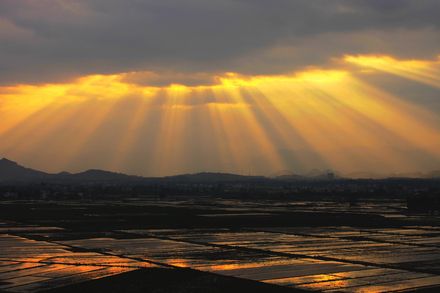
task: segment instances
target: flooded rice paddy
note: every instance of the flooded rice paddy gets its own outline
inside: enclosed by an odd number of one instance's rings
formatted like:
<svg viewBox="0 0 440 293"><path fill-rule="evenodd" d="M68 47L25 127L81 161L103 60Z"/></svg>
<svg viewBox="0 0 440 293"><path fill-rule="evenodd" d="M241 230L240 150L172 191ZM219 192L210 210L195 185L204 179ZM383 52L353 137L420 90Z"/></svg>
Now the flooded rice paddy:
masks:
<svg viewBox="0 0 440 293"><path fill-rule="evenodd" d="M13 292L33 292L110 276L143 268L163 267L171 269L188 268L283 286L299 288L313 291L336 292L387 292L413 290L420 288L440 286L440 227L433 225L412 225L396 227L307 226L281 227L242 227L235 229L225 227L205 228L162 228L138 227L83 233L62 227L25 224L15 221L6 220L0 223L0 291ZM207 217L252 217L257 213L271 214L287 207L281 206L251 208L242 205L227 210L219 209L199 215L200 221ZM378 212L398 216L399 206L392 206ZM363 213L373 212L366 208ZM303 211L307 205L301 205Z"/></svg>

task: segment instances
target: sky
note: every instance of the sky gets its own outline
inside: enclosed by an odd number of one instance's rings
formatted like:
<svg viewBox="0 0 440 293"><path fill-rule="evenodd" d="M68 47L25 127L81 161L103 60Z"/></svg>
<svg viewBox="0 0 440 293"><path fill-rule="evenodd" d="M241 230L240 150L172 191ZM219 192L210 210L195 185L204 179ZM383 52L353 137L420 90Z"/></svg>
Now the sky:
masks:
<svg viewBox="0 0 440 293"><path fill-rule="evenodd" d="M30 167L50 172L70 171L75 172L95 168L146 176L160 176L207 171L270 176L289 173L306 174L315 170L333 170L341 175L360 176L431 172L440 168L440 0L183 0L0 0L0 155Z"/></svg>

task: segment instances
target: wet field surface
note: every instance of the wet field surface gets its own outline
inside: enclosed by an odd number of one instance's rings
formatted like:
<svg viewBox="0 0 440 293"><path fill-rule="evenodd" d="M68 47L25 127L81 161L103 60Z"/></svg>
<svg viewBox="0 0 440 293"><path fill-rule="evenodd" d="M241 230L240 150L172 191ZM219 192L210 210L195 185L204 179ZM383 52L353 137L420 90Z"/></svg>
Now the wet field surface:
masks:
<svg viewBox="0 0 440 293"><path fill-rule="evenodd" d="M16 227L8 227L8 234L4 229L0 237L0 289L5 291L18 292L31 292L43 289L67 285L85 280L105 277L145 267L153 267L154 265L146 263L99 253L91 252L73 252L68 247L61 245L44 241L37 241L13 235ZM29 227L27 230L23 227L19 227L19 231L32 231L33 227Z"/></svg>
<svg viewBox="0 0 440 293"><path fill-rule="evenodd" d="M440 288L440 230L435 215L426 220L421 216L406 215L400 202L390 202L386 205L372 203L352 208L341 206L336 203L312 203L306 202L265 204L245 202L231 204L223 201L209 207L185 201L181 202L134 201L116 204L118 208L113 211L115 221L100 225L95 222L107 218L106 212L95 210L96 204L74 203L63 203L61 207L68 207L82 211L85 221L81 222L70 214L60 218L45 214L49 208L45 203L27 203L27 218L14 218L12 210L17 209L16 203L3 203L2 207L11 210L9 215L4 211L5 219L0 219L0 290L7 292L35 292L117 275L145 268L162 268L172 270L187 268L287 287L326 292L380 292L409 291L425 288ZM329 225L319 224L314 220L315 225L309 227L306 222L290 222L285 225L276 225L278 221L260 227L261 218L279 217L286 218L286 212L292 212L291 221L299 219L297 214L308 213L311 218L324 211L335 210L333 204L338 209L322 221L329 220ZM190 218L196 213L197 221L185 227L163 227L161 219L171 216L166 212L175 212L176 205L180 213ZM348 220L370 214L373 225L332 225L331 221ZM145 214L146 221L135 224L122 213ZM228 227L229 219L239 222L256 224L237 227ZM206 227L205 219L219 219L220 223ZM378 214L382 220L377 223ZM151 220L152 212L156 221ZM49 206L55 208L59 204Z"/></svg>

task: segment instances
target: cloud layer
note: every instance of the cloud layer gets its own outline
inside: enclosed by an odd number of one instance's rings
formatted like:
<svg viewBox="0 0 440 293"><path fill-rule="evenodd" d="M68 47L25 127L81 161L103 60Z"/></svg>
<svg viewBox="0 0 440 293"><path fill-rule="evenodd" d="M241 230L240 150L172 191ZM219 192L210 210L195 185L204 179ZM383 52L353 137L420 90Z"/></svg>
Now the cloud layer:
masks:
<svg viewBox="0 0 440 293"><path fill-rule="evenodd" d="M0 84L62 81L84 75L140 71L179 72L183 74L188 72L201 74L231 71L250 74L282 73L300 67L326 63L331 58L346 54L369 53L382 53L407 58L431 58L437 54L440 43L440 20L438 16L440 2L436 0L312 0L281 0L277 1L247 0L141 0L94 0L80 1L58 0L21 1L3 0L0 4Z"/></svg>

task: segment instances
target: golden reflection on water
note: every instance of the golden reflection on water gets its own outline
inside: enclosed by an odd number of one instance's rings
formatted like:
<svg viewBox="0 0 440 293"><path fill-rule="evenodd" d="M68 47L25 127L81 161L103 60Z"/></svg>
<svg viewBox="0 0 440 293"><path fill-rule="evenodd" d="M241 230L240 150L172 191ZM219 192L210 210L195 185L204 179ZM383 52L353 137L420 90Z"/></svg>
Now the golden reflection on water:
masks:
<svg viewBox="0 0 440 293"><path fill-rule="evenodd" d="M328 290L340 288L344 288L350 286L350 282L353 280L347 279L340 279L336 280L330 280L322 281L314 283L304 285L305 288L315 290Z"/></svg>
<svg viewBox="0 0 440 293"><path fill-rule="evenodd" d="M256 262L252 262L254 263L231 263L229 264L213 265L206 268L213 271L223 271L241 269L254 268L267 266L274 265L274 263Z"/></svg>
<svg viewBox="0 0 440 293"><path fill-rule="evenodd" d="M170 265L172 265L178 267L190 267L190 264L187 259L177 258L173 258L175 259L170 259L166 260L166 263Z"/></svg>
<svg viewBox="0 0 440 293"><path fill-rule="evenodd" d="M285 278L275 279L265 280L264 282L281 285L292 284L302 284L313 283L329 281L337 280L341 278L337 276L328 274L320 274L316 275L311 275L296 277Z"/></svg>

